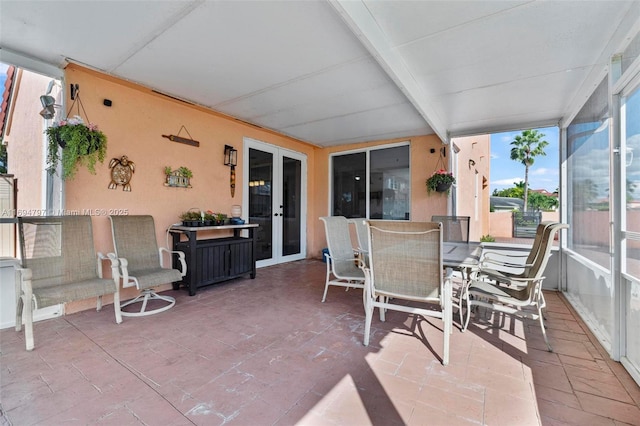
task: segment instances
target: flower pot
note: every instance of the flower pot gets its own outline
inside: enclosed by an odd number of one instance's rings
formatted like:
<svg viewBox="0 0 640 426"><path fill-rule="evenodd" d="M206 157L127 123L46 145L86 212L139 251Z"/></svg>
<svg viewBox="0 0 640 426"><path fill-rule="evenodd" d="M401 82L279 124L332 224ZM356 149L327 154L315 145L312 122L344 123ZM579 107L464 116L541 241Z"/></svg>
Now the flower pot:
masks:
<svg viewBox="0 0 640 426"><path fill-rule="evenodd" d="M439 192L447 192L450 188L452 184L450 183L439 183L436 188L436 191Z"/></svg>

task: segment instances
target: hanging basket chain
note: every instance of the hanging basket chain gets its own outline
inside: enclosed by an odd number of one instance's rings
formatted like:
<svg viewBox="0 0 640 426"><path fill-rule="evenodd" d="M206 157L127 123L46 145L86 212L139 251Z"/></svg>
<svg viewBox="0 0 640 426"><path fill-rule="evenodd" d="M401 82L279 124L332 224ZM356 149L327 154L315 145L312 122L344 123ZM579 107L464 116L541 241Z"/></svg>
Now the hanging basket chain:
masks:
<svg viewBox="0 0 640 426"><path fill-rule="evenodd" d="M436 172L439 170L446 170L443 156L442 154L442 150L440 150L439 157L435 167L434 172Z"/></svg>
<svg viewBox="0 0 640 426"><path fill-rule="evenodd" d="M74 106L76 106L77 110L77 115L81 117L80 110L81 107L82 111L87 121L87 124L91 123L91 122L87 114L81 99L79 91L77 91L72 103L67 113L67 118L68 118L72 111Z"/></svg>

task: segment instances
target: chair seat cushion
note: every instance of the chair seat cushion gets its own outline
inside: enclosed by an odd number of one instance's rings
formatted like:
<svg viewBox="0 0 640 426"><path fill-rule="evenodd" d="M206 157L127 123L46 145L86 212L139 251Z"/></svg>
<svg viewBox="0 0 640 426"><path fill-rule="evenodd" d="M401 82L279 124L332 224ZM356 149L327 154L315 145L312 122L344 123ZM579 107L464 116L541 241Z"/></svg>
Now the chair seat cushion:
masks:
<svg viewBox="0 0 640 426"><path fill-rule="evenodd" d="M104 279L96 278L93 279L75 282L43 286L39 287L37 281L33 281L33 292L38 308L42 308L58 304L100 296L108 294L114 294L117 290L116 285L113 279Z"/></svg>
<svg viewBox="0 0 640 426"><path fill-rule="evenodd" d="M133 271L129 269L129 276L137 279L138 283L138 288L141 290L159 286L160 285L181 281L182 277L181 272L175 269L161 268L137 270Z"/></svg>

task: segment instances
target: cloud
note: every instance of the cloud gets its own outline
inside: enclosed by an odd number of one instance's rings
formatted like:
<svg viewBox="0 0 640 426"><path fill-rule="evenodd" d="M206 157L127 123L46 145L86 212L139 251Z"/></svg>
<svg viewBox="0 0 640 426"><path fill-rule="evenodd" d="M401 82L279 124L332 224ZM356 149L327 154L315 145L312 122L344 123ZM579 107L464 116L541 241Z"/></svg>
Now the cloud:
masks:
<svg viewBox="0 0 640 426"><path fill-rule="evenodd" d="M513 186L514 183L520 183L518 182L525 180L521 177L516 177L512 178L509 178L492 181L491 180L491 185L506 185Z"/></svg>
<svg viewBox="0 0 640 426"><path fill-rule="evenodd" d="M492 160L501 158L500 155L493 152L491 152L490 155L490 159Z"/></svg>
<svg viewBox="0 0 640 426"><path fill-rule="evenodd" d="M547 175L558 176L558 170L556 169L542 168L538 168L533 170L529 173L532 175L538 176Z"/></svg>

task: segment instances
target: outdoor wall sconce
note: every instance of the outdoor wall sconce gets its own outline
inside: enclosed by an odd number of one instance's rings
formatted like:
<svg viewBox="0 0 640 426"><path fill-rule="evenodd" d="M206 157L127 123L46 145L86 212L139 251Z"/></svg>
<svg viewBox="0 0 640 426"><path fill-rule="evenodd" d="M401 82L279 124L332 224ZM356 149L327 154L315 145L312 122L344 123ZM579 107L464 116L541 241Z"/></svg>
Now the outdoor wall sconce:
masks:
<svg viewBox="0 0 640 426"><path fill-rule="evenodd" d="M48 95L43 95L39 97L43 108L39 114L45 119L50 119L54 118L55 114L55 100L52 96Z"/></svg>
<svg viewBox="0 0 640 426"><path fill-rule="evenodd" d="M233 147L229 145L225 145L224 150L224 165L230 166L230 190L232 198L235 196L235 167L237 164L237 150L233 148Z"/></svg>
<svg viewBox="0 0 640 426"><path fill-rule="evenodd" d="M224 152L224 164L228 166L235 167L237 164L237 150L233 148L233 147L229 145L225 145Z"/></svg>
<svg viewBox="0 0 640 426"><path fill-rule="evenodd" d="M45 119L53 119L55 115L55 107L60 107L61 105L55 104L55 99L53 96L49 96L55 83L55 80L51 80L48 86L47 91L45 95L40 96L40 101L43 107L39 114Z"/></svg>

